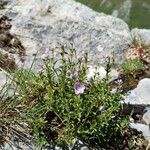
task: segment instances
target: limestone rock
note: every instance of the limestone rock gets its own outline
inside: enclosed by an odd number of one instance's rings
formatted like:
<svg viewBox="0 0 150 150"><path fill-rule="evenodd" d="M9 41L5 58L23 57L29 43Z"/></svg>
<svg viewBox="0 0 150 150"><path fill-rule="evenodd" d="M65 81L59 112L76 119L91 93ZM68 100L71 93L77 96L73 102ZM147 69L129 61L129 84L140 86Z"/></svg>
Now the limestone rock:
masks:
<svg viewBox="0 0 150 150"><path fill-rule="evenodd" d="M148 110L143 116L143 121L148 125L150 125L150 110Z"/></svg>
<svg viewBox="0 0 150 150"><path fill-rule="evenodd" d="M141 38L143 42L148 43L150 43L150 30L148 29L141 29L135 28L131 30L131 33L133 37L137 38Z"/></svg>
<svg viewBox="0 0 150 150"><path fill-rule="evenodd" d="M106 56L110 56L114 55L117 63L121 63L123 60L125 52L128 48L130 34L128 26L125 22L120 19L101 13L98 13L83 5L72 0L56 0L58 1L50 0L25 0L13 0L8 3L5 10L1 12L12 19L12 25L11 34L16 34L26 49L25 66L29 67L32 62L34 57L33 55L37 54L35 65L38 69L38 67L41 63L41 55L44 53L45 45L51 49L61 45L65 45L66 49L73 46L77 49L78 55L81 55L84 50L89 52L89 59L91 64L104 64L104 59Z"/></svg>
<svg viewBox="0 0 150 150"><path fill-rule="evenodd" d="M130 127L136 129L138 130L136 131L141 131L142 132L144 137L145 137L146 140L150 140L150 133L149 126L144 124L138 123L130 123Z"/></svg>
<svg viewBox="0 0 150 150"><path fill-rule="evenodd" d="M128 95L126 96L124 101L125 103L136 104L143 104L147 105L150 104L150 78L144 78L146 79L142 79L134 90L130 91Z"/></svg>
<svg viewBox="0 0 150 150"><path fill-rule="evenodd" d="M5 84L7 80L7 78L5 74L1 71L0 72L0 91Z"/></svg>

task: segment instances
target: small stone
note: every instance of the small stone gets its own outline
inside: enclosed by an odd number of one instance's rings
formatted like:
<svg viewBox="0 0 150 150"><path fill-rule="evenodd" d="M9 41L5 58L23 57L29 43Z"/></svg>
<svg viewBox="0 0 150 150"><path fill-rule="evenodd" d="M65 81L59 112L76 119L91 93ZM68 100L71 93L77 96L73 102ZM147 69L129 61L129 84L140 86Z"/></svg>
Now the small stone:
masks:
<svg viewBox="0 0 150 150"><path fill-rule="evenodd" d="M0 91L5 84L7 80L7 78L5 74L1 71L0 72Z"/></svg>
<svg viewBox="0 0 150 150"><path fill-rule="evenodd" d="M92 79L96 74L97 76L97 78L101 80L102 79L105 77L106 77L106 71L104 67L100 66L101 67L92 66L90 65L88 70L87 77L88 80Z"/></svg>
<svg viewBox="0 0 150 150"><path fill-rule="evenodd" d="M117 79L119 75L119 72L115 69L111 69L110 74L111 80Z"/></svg>
<svg viewBox="0 0 150 150"><path fill-rule="evenodd" d="M143 116L143 121L148 125L150 125L150 110L148 110Z"/></svg>
<svg viewBox="0 0 150 150"><path fill-rule="evenodd" d="M145 139L148 140L150 139L150 133L149 126L144 124L138 123L130 123L130 127L135 129L140 132L142 132Z"/></svg>
<svg viewBox="0 0 150 150"><path fill-rule="evenodd" d="M150 104L150 80L149 78L145 78L143 79L138 83L137 88L133 89L135 90L130 91L128 95L126 96L124 101L125 103L134 104L146 104L144 105Z"/></svg>
<svg viewBox="0 0 150 150"><path fill-rule="evenodd" d="M90 149L86 146L84 146L80 148L82 149L80 150L88 150Z"/></svg>

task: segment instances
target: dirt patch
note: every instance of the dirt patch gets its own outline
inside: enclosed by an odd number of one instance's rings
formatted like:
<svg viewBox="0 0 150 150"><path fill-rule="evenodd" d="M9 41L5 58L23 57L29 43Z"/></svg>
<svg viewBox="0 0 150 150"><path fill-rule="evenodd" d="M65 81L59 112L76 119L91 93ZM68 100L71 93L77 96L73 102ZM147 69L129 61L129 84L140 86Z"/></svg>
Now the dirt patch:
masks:
<svg viewBox="0 0 150 150"><path fill-rule="evenodd" d="M8 54L6 54L0 53L0 68L5 70L8 71L12 71L17 68L17 66L14 59L9 58Z"/></svg>
<svg viewBox="0 0 150 150"><path fill-rule="evenodd" d="M133 89L136 88L140 80L142 80L144 78L150 78L150 69L144 69L146 70L141 70L137 71L133 74L127 73L129 74L120 73L119 77L111 82L110 84L112 88L116 88L123 91L124 92L128 92L128 91Z"/></svg>
<svg viewBox="0 0 150 150"><path fill-rule="evenodd" d="M0 9L5 9L5 5L7 5L8 1L0 0Z"/></svg>
<svg viewBox="0 0 150 150"><path fill-rule="evenodd" d="M0 48L1 48L7 52L13 54L18 54L20 58L21 62L23 59L22 59L24 55L25 57L26 52L24 47L19 39L15 36L10 33L10 30L12 26L11 23L11 19L6 16L2 16L0 19Z"/></svg>

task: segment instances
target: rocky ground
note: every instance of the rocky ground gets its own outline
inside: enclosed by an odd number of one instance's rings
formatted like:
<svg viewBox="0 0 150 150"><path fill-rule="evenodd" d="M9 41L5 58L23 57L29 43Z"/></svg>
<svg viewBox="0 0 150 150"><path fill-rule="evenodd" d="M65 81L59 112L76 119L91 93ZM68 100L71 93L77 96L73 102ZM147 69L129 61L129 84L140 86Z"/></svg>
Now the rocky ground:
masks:
<svg viewBox="0 0 150 150"><path fill-rule="evenodd" d="M7 0L0 4L0 13L1 11L0 21L0 87L2 87L7 79L7 72L16 68L19 67L29 68L34 60L35 60L33 68L34 71L38 71L42 65L42 58L43 54L46 55L46 50L55 48L65 45L65 49L72 47L76 48L79 56L85 49L89 54L89 64L94 65L96 64L102 67L106 65L105 61L108 56L115 58L115 63L118 67L125 59L125 56L129 49L138 48L142 48L142 53L144 53L144 57L142 59L147 67L148 68L133 75L122 74L118 71L118 75L114 81L120 79L122 80L123 88L129 94L125 97L126 109L131 111L135 111L133 119L130 124L131 128L134 128L142 132L146 140L150 141L149 121L150 123L149 113L150 109L150 73L149 69L150 57L150 49L143 47L143 45L133 45L133 39L140 39L144 45L149 45L150 41L150 30L142 29L133 29L130 31L127 24L122 20L102 13L98 13L83 5L72 0L59 0L55 1L51 0L37 0L36 2L33 0L17 0L9 1ZM57 53L55 53L56 57Z"/></svg>

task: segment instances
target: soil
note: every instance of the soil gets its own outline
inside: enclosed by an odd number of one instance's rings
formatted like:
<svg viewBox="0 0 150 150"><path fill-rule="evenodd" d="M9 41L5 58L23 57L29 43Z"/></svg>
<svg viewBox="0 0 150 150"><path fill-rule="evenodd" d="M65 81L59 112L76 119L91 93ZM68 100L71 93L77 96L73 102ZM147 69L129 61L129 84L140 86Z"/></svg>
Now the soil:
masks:
<svg viewBox="0 0 150 150"><path fill-rule="evenodd" d="M17 66L14 59L9 58L8 54L4 54L0 53L0 68L5 70L8 71L12 71L17 68Z"/></svg>
<svg viewBox="0 0 150 150"><path fill-rule="evenodd" d="M5 4L6 6L8 2L6 1L0 0L0 9L5 9Z"/></svg>
<svg viewBox="0 0 150 150"><path fill-rule="evenodd" d="M15 54L19 56L21 61L23 61L23 57L25 56L26 52L24 47L18 38L10 33L10 30L12 26L11 23L11 19L6 16L2 16L1 18L0 16L0 48L4 51L5 51L6 54L3 54L1 50L0 55L0 67L6 70L8 69L6 68L13 69L15 68L15 60L9 58L9 54Z"/></svg>

